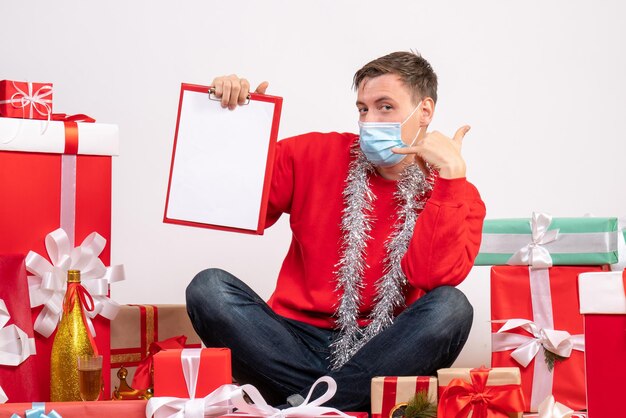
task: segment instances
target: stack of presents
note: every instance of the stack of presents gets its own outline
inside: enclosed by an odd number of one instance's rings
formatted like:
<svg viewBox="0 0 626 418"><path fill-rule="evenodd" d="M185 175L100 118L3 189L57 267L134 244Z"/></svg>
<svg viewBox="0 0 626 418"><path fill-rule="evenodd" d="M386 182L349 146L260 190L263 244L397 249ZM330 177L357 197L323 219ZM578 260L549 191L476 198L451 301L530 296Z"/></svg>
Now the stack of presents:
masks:
<svg viewBox="0 0 626 418"><path fill-rule="evenodd" d="M277 410L266 404L255 387L232 385L229 349L202 348L182 305L119 305L110 298L109 286L125 278L122 266L110 266L111 204L111 157L118 153L118 126L100 123L87 116L53 113L53 85L3 80L0 89L0 417L53 416L199 417L231 415L276 416ZM486 220L477 265L491 265L491 367L441 369L436 376L387 376L372 379L371 418L463 417L584 416L595 418L626 416L621 407L626 372L626 273L618 261L624 233L615 218L552 218L545 214L533 214L530 219ZM104 390L98 402L50 402L50 361L52 342L62 314L67 269L80 269L83 283L95 303L87 315L99 353L103 355ZM336 411L310 400L309 404L284 413L290 416L348 415L365 418L367 414ZM319 379L332 392L335 382L326 377Z"/></svg>

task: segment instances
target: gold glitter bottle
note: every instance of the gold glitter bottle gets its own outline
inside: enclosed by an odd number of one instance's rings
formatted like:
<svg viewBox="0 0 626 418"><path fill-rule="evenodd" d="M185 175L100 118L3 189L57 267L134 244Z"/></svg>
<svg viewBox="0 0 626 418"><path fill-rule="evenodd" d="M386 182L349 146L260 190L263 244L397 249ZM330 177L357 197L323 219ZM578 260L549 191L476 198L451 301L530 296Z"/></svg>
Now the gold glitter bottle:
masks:
<svg viewBox="0 0 626 418"><path fill-rule="evenodd" d="M63 305L63 315L54 338L51 355L51 372L50 393L51 401L81 401L79 386L79 378L77 361L80 355L94 355L91 336L85 322L83 308L79 294L80 287L86 293L80 284L80 270L69 270L67 274L67 282L68 286Z"/></svg>

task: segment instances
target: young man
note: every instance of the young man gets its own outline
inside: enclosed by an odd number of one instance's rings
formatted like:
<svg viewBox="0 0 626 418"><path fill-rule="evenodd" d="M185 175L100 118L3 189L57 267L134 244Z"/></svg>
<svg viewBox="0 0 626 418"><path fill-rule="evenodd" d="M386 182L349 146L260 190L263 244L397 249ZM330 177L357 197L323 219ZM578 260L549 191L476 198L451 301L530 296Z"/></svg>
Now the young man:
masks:
<svg viewBox="0 0 626 418"><path fill-rule="evenodd" d="M429 63L416 53L396 52L369 62L354 75L361 135L346 133L309 133L278 142L266 223L271 226L283 213L289 213L293 239L281 269L275 290L267 304L241 281L223 270L209 269L198 274L187 289L187 307L195 328L207 346L226 346L232 350L234 377L241 383L255 384L270 403L292 407L302 402L313 382L322 375L331 375L338 383L338 393L326 404L347 411L369 411L371 377L389 375L433 375L438 368L449 367L461 351L471 327L473 311L465 296L454 287L465 279L479 249L485 207L475 187L465 179L465 163L460 152L462 139L470 127L464 125L451 139L438 132L427 132L437 101L437 78ZM245 100L250 88L249 82L234 75L216 78L213 83L224 107L234 109ZM268 83L262 83L255 91L264 94Z"/></svg>

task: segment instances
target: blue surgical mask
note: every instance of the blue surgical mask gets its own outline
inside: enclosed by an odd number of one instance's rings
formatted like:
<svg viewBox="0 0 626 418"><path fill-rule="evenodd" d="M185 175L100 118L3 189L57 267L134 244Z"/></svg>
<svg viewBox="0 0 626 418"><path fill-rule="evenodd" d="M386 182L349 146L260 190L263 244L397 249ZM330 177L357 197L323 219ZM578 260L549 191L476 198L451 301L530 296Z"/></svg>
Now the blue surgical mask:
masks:
<svg viewBox="0 0 626 418"><path fill-rule="evenodd" d="M401 134L401 127L410 119L420 106L422 102L420 102L411 113L403 122L359 122L360 132L360 147L369 161L377 166L384 167L389 167L397 164L404 159L406 155L393 153L390 149L397 148L404 148L408 146L402 141ZM411 144L411 147L415 142L421 131L421 126Z"/></svg>

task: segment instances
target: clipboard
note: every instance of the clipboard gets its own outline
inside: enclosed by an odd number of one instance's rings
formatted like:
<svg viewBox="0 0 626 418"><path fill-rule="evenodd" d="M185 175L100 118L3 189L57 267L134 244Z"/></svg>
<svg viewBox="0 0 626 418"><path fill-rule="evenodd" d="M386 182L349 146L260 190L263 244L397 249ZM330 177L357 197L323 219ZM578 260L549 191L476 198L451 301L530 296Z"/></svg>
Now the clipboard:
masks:
<svg viewBox="0 0 626 418"><path fill-rule="evenodd" d="M238 106L234 111L222 108L218 99L212 95L212 87L182 83L181 88L163 223L167 223L252 234L263 235L282 103L281 97L251 93L245 105Z"/></svg>

